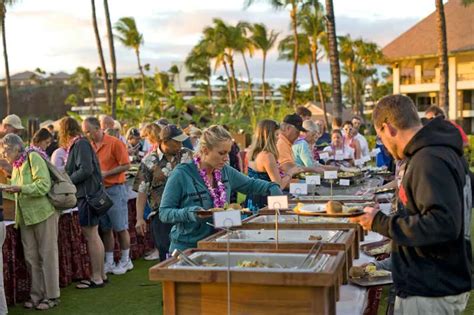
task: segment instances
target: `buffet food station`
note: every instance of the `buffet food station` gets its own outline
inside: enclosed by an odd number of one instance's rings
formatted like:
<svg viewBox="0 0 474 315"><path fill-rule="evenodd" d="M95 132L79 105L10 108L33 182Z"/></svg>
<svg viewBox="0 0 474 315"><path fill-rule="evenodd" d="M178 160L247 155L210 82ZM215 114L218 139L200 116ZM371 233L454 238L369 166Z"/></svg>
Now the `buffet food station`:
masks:
<svg viewBox="0 0 474 315"><path fill-rule="evenodd" d="M199 248L173 253L173 257L152 267L149 273L150 280L163 282L164 314L295 314L363 314L367 304L367 288L379 283L391 284L391 274L383 273L385 282L377 282L380 271L361 269L360 277L352 271L351 266L366 263L372 259L366 251L360 252L361 245L380 240L380 236L373 233L366 234L358 224L349 223L349 218L363 213L363 208L390 199L390 195L385 194L382 199L373 191L384 183L383 179L367 172L356 174L353 179L346 171L342 177L350 182L324 181L307 190L305 194L290 194L284 207L270 206L244 218L239 225L221 229L197 243ZM385 208L390 210L390 205L385 203Z"/></svg>

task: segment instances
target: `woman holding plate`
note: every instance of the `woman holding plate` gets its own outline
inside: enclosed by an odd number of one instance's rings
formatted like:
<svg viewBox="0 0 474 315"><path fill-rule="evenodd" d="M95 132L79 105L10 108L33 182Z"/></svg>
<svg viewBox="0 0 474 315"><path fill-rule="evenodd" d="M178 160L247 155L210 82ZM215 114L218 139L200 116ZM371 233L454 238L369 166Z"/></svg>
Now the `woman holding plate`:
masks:
<svg viewBox="0 0 474 315"><path fill-rule="evenodd" d="M256 193L263 195L278 195L282 194L278 184L257 179L252 179L237 171L228 165L229 159L228 155L232 145L232 137L222 126L214 125L203 131L200 141L200 148L192 162L182 164L176 167L169 178L165 187L159 212L160 218L163 222L175 224L170 233L171 242L170 253L175 249L185 250L184 249L196 247L198 241L212 234L213 228L207 224L211 220L211 215L199 215L199 211L215 208L223 208L229 203L231 191L237 191L245 194Z"/></svg>

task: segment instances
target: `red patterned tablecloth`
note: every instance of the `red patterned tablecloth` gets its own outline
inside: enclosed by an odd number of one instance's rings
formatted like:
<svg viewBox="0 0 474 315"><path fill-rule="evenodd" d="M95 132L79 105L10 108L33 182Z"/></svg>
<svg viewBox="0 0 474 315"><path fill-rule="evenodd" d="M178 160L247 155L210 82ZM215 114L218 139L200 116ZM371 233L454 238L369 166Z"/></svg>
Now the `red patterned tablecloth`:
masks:
<svg viewBox="0 0 474 315"><path fill-rule="evenodd" d="M86 243L80 228L77 211L62 214L59 221L59 232L58 236L59 264L60 268L59 273L61 287L65 287L74 281L84 279L88 279L90 275L90 261L88 256ZM4 266L3 264L5 293L8 305L19 303L27 300L29 294L30 282L25 263L19 230L15 230L13 224L6 227L6 237L3 249ZM149 233L145 238L137 235L135 228L136 217L135 198L128 201L129 213L129 230L131 242L131 256L133 260L143 256L145 252L153 249L153 242ZM120 254L118 243L116 241L116 251L117 259Z"/></svg>

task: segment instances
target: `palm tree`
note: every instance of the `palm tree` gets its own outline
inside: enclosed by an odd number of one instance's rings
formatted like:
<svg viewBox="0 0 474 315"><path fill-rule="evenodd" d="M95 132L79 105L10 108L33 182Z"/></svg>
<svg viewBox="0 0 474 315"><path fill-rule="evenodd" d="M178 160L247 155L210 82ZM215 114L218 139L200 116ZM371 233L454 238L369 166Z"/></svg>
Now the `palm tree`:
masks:
<svg viewBox="0 0 474 315"><path fill-rule="evenodd" d="M333 4L333 0L325 0L326 6L326 27L328 39L328 49L330 64L332 84L333 94L332 92L333 112L333 116L337 118L342 118L342 103L341 82L339 60L337 43L336 38L336 27L334 15Z"/></svg>
<svg viewBox="0 0 474 315"><path fill-rule="evenodd" d="M289 105L292 106L294 103L296 87L297 74L298 60L299 45L298 38L297 21L298 5L302 0L266 0L274 9L283 9L289 5L291 9L290 8L291 27L293 32L294 44L293 67L292 83L291 85L289 101ZM257 1L255 0L245 0L245 7L248 7Z"/></svg>
<svg viewBox="0 0 474 315"><path fill-rule="evenodd" d="M91 107L91 113L93 113L93 109L96 105L95 96L95 82L96 80L94 75L89 69L82 67L78 67L75 72L71 77L71 81L79 87L80 94L83 98L88 97L92 98Z"/></svg>
<svg viewBox="0 0 474 315"><path fill-rule="evenodd" d="M0 11L1 9L0 16L1 20L2 36L2 40L4 57L5 69L6 91L6 113L8 116L11 112L12 105L11 96L11 85L9 67L6 38L6 31L5 22L6 18L7 6L11 6L17 2L17 0L2 0L0 6Z"/></svg>
<svg viewBox="0 0 474 315"><path fill-rule="evenodd" d="M139 70L142 80L142 90L144 96L145 94L145 75L141 64L140 55L140 46L144 44L143 34L139 33L134 17L123 17L115 24L114 28L118 33L120 35L115 35L118 39L125 47L133 49L136 55Z"/></svg>
<svg viewBox="0 0 474 315"><path fill-rule="evenodd" d="M443 0L435 0L437 20L438 46L438 61L440 70L439 95L439 100L438 105L443 108L447 116L449 116L449 96L448 73L448 61L446 27L446 22L445 18Z"/></svg>
<svg viewBox="0 0 474 315"><path fill-rule="evenodd" d="M238 86L235 73L234 60L234 52L239 49L239 39L242 37L241 30L234 26L229 25L225 23L222 19L215 18L213 21L215 28L217 37L217 41L220 42L224 51L223 57L227 60L229 67L234 95L234 100L237 100L239 96L238 90Z"/></svg>
<svg viewBox="0 0 474 315"><path fill-rule="evenodd" d="M92 19L94 32L99 56L100 64L100 72L102 79L104 87L106 99L106 105L111 107L111 99L110 90L107 71L101 42L97 21L95 2L95 0L91 0L92 14Z"/></svg>
<svg viewBox="0 0 474 315"><path fill-rule="evenodd" d="M116 110L117 88L117 72L116 68L117 68L114 42L112 28L108 3L108 0L104 0L104 8L106 20L107 35L108 41L110 58L112 69L112 82L111 105L111 114L114 119L116 116Z"/></svg>
<svg viewBox="0 0 474 315"><path fill-rule="evenodd" d="M233 79L232 81L229 73L226 58L225 46L224 37L220 35L218 31L214 27L208 26L203 31L203 38L196 47L200 47L211 59L214 59L214 74L221 65L222 65L225 71L227 79L226 81L228 102L229 104L233 104L232 87Z"/></svg>
<svg viewBox="0 0 474 315"><path fill-rule="evenodd" d="M235 44L236 51L240 52L242 56L247 76L248 82L248 91L251 98L253 99L252 92L251 76L247 62L246 55L245 55L247 51L252 59L255 48L251 40L248 35L252 28L250 24L246 22L242 22L238 22L235 28L236 33Z"/></svg>
<svg viewBox="0 0 474 315"><path fill-rule="evenodd" d="M313 63L313 58L310 47L310 43L308 37L304 34L298 34L299 50L298 54L299 58L298 63L301 65L308 65L310 77L312 98L313 102L316 102L316 90L313 73L312 67ZM278 47L279 53L279 59L282 60L290 61L292 60L295 47L295 43L294 39L292 35L290 35L281 40Z"/></svg>
<svg viewBox="0 0 474 315"><path fill-rule="evenodd" d="M178 80L178 87L181 92L182 92L182 89L180 83L179 76L180 70L178 66L176 65L172 65L168 71L171 74L172 78L173 81Z"/></svg>
<svg viewBox="0 0 474 315"><path fill-rule="evenodd" d="M325 98L319 73L319 68L318 63L321 57L319 57L320 50L320 42L323 42L327 40L327 36L324 23L324 14L322 4L317 0L309 0L304 4L302 9L300 12L298 20L302 29L303 29L310 42L312 57L314 64L314 69L320 102L323 109L326 127L329 123L327 113Z"/></svg>
<svg viewBox="0 0 474 315"><path fill-rule="evenodd" d="M262 84L263 104L265 107L266 99L266 92L265 73L266 59L268 52L274 45L277 39L279 34L272 29L269 33L264 23L260 24L254 24L252 28L252 34L251 39L254 46L262 51L263 60L262 65Z"/></svg>
<svg viewBox="0 0 474 315"><path fill-rule="evenodd" d="M339 37L341 61L343 65L343 73L347 78L346 84L348 91L348 98L352 105L352 109L354 113L358 113L363 119L363 97L367 80L372 78L377 72L376 66L384 63L383 55L379 47L374 43L370 42L366 42L361 39L352 40L348 34L347 36Z"/></svg>
<svg viewBox="0 0 474 315"><path fill-rule="evenodd" d="M131 99L131 104L135 105L136 104L136 100L140 98L140 88L137 83L135 78L131 77L122 78L119 84L120 90L123 91L123 96ZM124 106L125 107L127 103L125 98L124 98L122 102Z"/></svg>
<svg viewBox="0 0 474 315"><path fill-rule="evenodd" d="M209 100L212 105L212 99L211 74L211 67L210 63L211 57L203 48L203 47L198 44L192 50L188 55L185 61L185 65L190 73L191 75L186 77L185 80L190 81L205 81L207 85L207 92Z"/></svg>

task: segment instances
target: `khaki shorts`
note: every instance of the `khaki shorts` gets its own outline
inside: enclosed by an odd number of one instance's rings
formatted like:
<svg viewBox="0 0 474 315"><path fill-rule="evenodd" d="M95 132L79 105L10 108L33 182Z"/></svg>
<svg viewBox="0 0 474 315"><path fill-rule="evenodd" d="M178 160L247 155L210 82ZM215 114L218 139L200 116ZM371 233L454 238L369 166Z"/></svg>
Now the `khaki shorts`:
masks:
<svg viewBox="0 0 474 315"><path fill-rule="evenodd" d="M394 309L394 315L449 315L462 314L466 306L469 299L470 292L466 292L458 295L439 297L429 297L415 296L404 298L396 297Z"/></svg>

